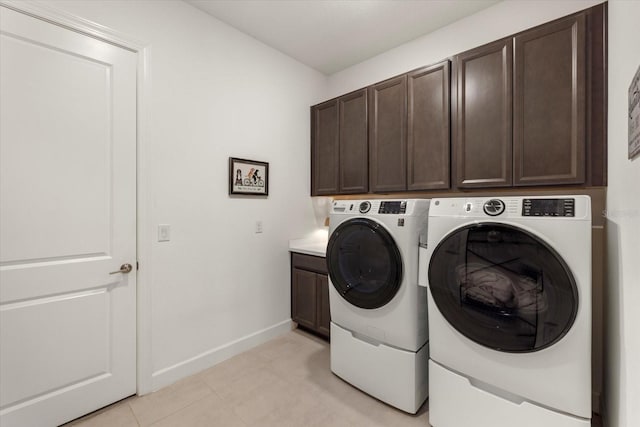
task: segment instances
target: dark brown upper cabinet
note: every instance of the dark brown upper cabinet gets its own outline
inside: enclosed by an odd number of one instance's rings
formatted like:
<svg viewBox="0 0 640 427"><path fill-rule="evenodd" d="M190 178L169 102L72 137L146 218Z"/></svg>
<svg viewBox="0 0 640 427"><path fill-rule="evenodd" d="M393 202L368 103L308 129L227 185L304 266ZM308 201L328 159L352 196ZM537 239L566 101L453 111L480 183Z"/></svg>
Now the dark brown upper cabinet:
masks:
<svg viewBox="0 0 640 427"><path fill-rule="evenodd" d="M369 88L369 106L370 188L372 192L390 192L397 191L446 189L450 187L450 69L448 60L374 85Z"/></svg>
<svg viewBox="0 0 640 427"><path fill-rule="evenodd" d="M370 161L369 174L370 188L372 192L389 192L407 190L407 138L407 118L406 114L407 104L407 76L403 75L374 85L369 88L369 157Z"/></svg>
<svg viewBox="0 0 640 427"><path fill-rule="evenodd" d="M514 38L514 73L515 79L514 94L514 185L581 184L585 182L585 152L586 148L585 127L586 83L585 14L580 14L522 33Z"/></svg>
<svg viewBox="0 0 640 427"><path fill-rule="evenodd" d="M416 70L312 107L312 195L329 195L441 190L446 189L461 190L502 187L566 185L603 186L607 181L607 2L457 55L452 60Z"/></svg>
<svg viewBox="0 0 640 427"><path fill-rule="evenodd" d="M338 98L339 114L339 142L340 148L339 171L339 194L364 193L368 192L368 155L367 151L368 145L367 102L367 89L362 89L351 94Z"/></svg>
<svg viewBox="0 0 640 427"><path fill-rule="evenodd" d="M363 193L368 192L368 160L367 95L366 88L317 105L311 108L311 141L312 145L311 166L312 171L311 196L342 194Z"/></svg>
<svg viewBox="0 0 640 427"><path fill-rule="evenodd" d="M607 103L607 4L606 2L586 10L587 36L587 111L586 136L587 142L586 163L587 167L586 174L587 180L586 184L592 186L607 186Z"/></svg>
<svg viewBox="0 0 640 427"><path fill-rule="evenodd" d="M454 138L456 186L460 188L510 186L583 185L606 185L606 3L522 32L507 39L460 54L455 59L456 95Z"/></svg>
<svg viewBox="0 0 640 427"><path fill-rule="evenodd" d="M339 143L338 120L338 101L334 99L311 108L312 150L311 160L312 174L312 195L326 195L337 194L339 191L338 179L339 163Z"/></svg>
<svg viewBox="0 0 640 427"><path fill-rule="evenodd" d="M454 63L456 79L456 91L454 113L454 141L456 184L458 188L491 187L511 186L512 182L512 66L512 39L508 38L474 49L456 56Z"/></svg>
<svg viewBox="0 0 640 427"><path fill-rule="evenodd" d="M408 109L407 120L408 124L407 141L407 190L419 190L448 189L450 184L450 63L448 60L438 64L413 71L408 74Z"/></svg>

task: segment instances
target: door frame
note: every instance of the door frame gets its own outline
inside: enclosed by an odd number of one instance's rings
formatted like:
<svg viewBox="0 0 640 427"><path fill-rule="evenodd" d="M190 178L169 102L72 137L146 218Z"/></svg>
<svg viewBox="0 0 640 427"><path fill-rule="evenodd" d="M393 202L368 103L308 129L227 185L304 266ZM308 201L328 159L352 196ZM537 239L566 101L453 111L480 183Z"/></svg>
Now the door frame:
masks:
<svg viewBox="0 0 640 427"><path fill-rule="evenodd" d="M139 396L153 391L152 350L151 284L152 270L150 266L152 240L153 236L149 214L151 187L146 171L150 148L150 116L151 86L150 69L151 43L138 40L120 32L51 6L29 0L0 0L0 5L27 15L109 43L133 52L137 55L136 97L136 228L136 260L143 268L136 271L137 288L136 323L136 389Z"/></svg>

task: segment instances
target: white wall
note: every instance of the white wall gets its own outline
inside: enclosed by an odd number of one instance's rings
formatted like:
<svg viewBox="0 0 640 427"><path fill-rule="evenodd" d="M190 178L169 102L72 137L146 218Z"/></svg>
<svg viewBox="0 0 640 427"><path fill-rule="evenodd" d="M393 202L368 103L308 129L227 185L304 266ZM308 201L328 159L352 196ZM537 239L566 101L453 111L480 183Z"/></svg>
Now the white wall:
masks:
<svg viewBox="0 0 640 427"><path fill-rule="evenodd" d="M553 1L541 0L535 1L522 0L518 1L504 1L434 32L393 49L373 58L330 76L328 91L324 99L319 99L318 102L346 93L406 72L413 69L439 62L451 56L529 28L592 6L603 2L596 0L566 1L562 0Z"/></svg>
<svg viewBox="0 0 640 427"><path fill-rule="evenodd" d="M316 228L310 196L309 107L326 86L326 77L180 1L157 1L49 1L49 5L134 38L150 46L149 134L142 148L141 179L146 183L141 210L144 214L141 247L147 249L141 262L141 287L151 299L146 327L139 339L151 347L142 349L143 365L142 392L157 388L290 328L290 295L288 239L304 237ZM228 197L228 160L230 156L270 162L269 198ZM157 224L171 224L171 242L161 243L155 241ZM263 221L264 233L253 234L256 220Z"/></svg>
<svg viewBox="0 0 640 427"><path fill-rule="evenodd" d="M606 341L605 374L605 414L608 418L606 427L634 427L640 425L640 309L640 206L640 156L628 161L628 90L633 76L640 65L640 49L638 45L638 24L640 20L640 1L609 1L609 49L608 68L609 72L608 89L609 93L608 114L608 175L607 210L608 270L606 287L607 293Z"/></svg>
<svg viewBox="0 0 640 427"><path fill-rule="evenodd" d="M153 389L218 360L271 330L280 330L289 317L289 281L287 240L304 236L316 228L309 193L309 109L310 105L424 65L428 65L465 50L596 4L601 1L507 1L327 78L179 1L48 1L52 5L145 42L150 46L151 95L149 101L149 138L145 142L142 174L148 188L141 210L145 213L142 245L149 247L142 265L142 275L151 300L149 378L144 379ZM609 165L608 212L609 289L607 389L606 400L609 427L631 427L640 417L640 339L636 329L640 326L640 273L638 261L640 234L640 160L626 160L626 90L640 60L636 40L640 3L636 1L611 1L609 8ZM270 161L270 195L266 200L227 197L227 158L233 156ZM172 224L172 242L155 243L155 226L162 223ZM255 220L264 221L264 234L252 234Z"/></svg>

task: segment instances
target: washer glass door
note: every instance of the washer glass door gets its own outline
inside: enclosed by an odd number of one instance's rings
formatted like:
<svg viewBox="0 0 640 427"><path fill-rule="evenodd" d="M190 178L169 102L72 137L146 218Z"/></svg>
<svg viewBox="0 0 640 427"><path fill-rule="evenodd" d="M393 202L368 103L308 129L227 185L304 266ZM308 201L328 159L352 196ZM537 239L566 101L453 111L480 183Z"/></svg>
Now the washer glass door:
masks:
<svg viewBox="0 0 640 427"><path fill-rule="evenodd" d="M388 303L396 294L400 286L402 278L402 260L400 252L394 240L387 230L378 222L365 218L355 218L340 224L332 233L328 243L326 257L329 276L334 287L343 298L355 306L367 309L372 309L381 307Z"/></svg>
<svg viewBox="0 0 640 427"><path fill-rule="evenodd" d="M578 305L578 294L574 278L564 261L548 244L527 231L504 224L480 223L458 229L446 236L435 249L430 260L428 278L431 297L441 313L452 326L462 334L477 343L496 350L508 352L532 352L548 347L562 338L571 327L576 317Z"/></svg>

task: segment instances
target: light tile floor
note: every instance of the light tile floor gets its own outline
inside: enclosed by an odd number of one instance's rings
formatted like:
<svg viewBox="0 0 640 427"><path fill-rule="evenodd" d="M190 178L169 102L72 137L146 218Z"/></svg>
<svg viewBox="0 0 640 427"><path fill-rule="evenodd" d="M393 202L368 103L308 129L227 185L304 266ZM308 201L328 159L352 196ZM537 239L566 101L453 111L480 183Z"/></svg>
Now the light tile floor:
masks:
<svg viewBox="0 0 640 427"><path fill-rule="evenodd" d="M290 427L402 426L428 427L428 401L415 416L406 414L367 395L332 374L330 370L329 343L298 329L284 335L156 392L140 397L130 397L65 425L69 427L126 427L133 426L228 427L267 426ZM597 419L593 425L599 427L601 423Z"/></svg>

